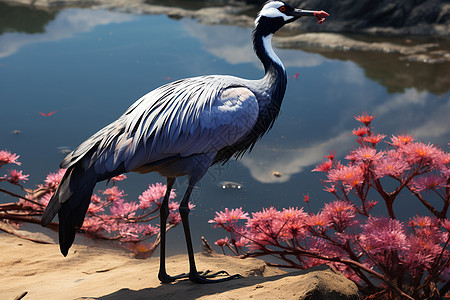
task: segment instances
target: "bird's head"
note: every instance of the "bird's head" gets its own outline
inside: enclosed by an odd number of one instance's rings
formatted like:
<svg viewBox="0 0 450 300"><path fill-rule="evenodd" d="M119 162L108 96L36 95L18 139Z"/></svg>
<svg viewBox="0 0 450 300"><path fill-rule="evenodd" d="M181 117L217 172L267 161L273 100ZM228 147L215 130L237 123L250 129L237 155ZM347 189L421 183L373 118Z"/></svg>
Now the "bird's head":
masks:
<svg viewBox="0 0 450 300"><path fill-rule="evenodd" d="M287 3L283 1L267 1L260 11L255 21L255 26L263 27L263 30L266 31L264 35L272 34L274 33L283 26L296 20L303 16L312 16L317 18L319 23L322 23L329 14L323 11L318 11L304 10L295 8Z"/></svg>

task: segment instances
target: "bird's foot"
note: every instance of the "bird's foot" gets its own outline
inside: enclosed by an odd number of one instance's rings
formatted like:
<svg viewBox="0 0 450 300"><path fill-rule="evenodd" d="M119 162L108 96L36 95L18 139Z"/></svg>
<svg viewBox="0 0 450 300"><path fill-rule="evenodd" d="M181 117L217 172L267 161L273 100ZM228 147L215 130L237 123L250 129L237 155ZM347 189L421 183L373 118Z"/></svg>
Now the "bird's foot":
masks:
<svg viewBox="0 0 450 300"><path fill-rule="evenodd" d="M244 277L239 274L229 275L229 273L225 271L221 271L213 273L210 273L212 272L208 270L204 272L193 272L189 273L189 278L192 282L204 284L213 283L223 282L238 278ZM227 275L229 276L215 279L209 279L223 274Z"/></svg>
<svg viewBox="0 0 450 300"><path fill-rule="evenodd" d="M175 282L173 281L184 278L188 278L189 274L185 273L180 274L175 276L170 276L166 273L165 272L161 272L158 274L158 278L163 284Z"/></svg>
<svg viewBox="0 0 450 300"><path fill-rule="evenodd" d="M228 281L237 278L242 278L241 274L230 275L225 271L220 271L213 273L209 270L205 270L207 271L188 273L184 273L174 276L170 276L166 273L159 273L158 277L160 281L164 284L173 282L179 279L188 278L193 282L198 283L206 284L207 283L214 283ZM215 277L219 275L227 275L229 276L216 279L209 279Z"/></svg>

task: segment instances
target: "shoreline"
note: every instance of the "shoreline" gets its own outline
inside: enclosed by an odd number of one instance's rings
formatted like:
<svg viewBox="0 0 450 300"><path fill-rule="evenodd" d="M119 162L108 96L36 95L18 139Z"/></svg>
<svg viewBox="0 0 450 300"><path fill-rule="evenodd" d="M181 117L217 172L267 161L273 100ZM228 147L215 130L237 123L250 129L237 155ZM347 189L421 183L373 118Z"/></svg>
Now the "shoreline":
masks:
<svg viewBox="0 0 450 300"><path fill-rule="evenodd" d="M308 270L300 270L288 273L278 268L268 267L263 260L251 258L242 259L213 253L195 253L198 270L210 270L214 272L225 270L230 274L241 274L243 278L215 284L199 285L186 280L179 280L171 284L161 284L157 277L159 266L159 258L135 259L122 251L85 246L76 244L71 248L67 257L63 257L59 251L59 246L55 244L38 244L0 231L0 275L2 279L2 287L0 287L0 298L5 299L131 299L187 299L274 299L315 299L313 298L302 298L304 293L321 292L333 296L329 299L357 299L357 289L355 284L325 265L315 267ZM189 271L187 255L175 255L167 258L167 272L173 275Z"/></svg>
<svg viewBox="0 0 450 300"><path fill-rule="evenodd" d="M311 27L319 32L304 32L299 24L288 24L281 35L274 38L275 44L283 48L308 49L317 49L321 51L334 51L343 53L353 51L367 53L376 52L382 54L400 54L400 60L408 62L416 62L426 64L441 64L450 62L450 51L447 46L450 42L448 34L434 35L420 35L416 37L433 39L438 38L440 42L431 42L411 43L412 36L404 35L400 30L397 35L392 33L394 28L387 30L375 29L362 32L340 32L336 29L323 31L325 27ZM12 5L23 6L43 10L59 10L67 8L84 8L109 10L140 15L166 15L170 18L178 20L184 18L193 19L202 24L209 25L225 25L253 28L254 18L245 13L250 10L254 10L256 6L243 3L235 6L209 7L194 9L157 5L147 3L143 0L131 0L127 1L119 0L108 1L104 0L4 0L0 2ZM363 41L351 36L356 34L366 36L370 41ZM447 28L443 25L436 28L441 28L441 32L447 33ZM380 38L387 41L380 42L372 41Z"/></svg>

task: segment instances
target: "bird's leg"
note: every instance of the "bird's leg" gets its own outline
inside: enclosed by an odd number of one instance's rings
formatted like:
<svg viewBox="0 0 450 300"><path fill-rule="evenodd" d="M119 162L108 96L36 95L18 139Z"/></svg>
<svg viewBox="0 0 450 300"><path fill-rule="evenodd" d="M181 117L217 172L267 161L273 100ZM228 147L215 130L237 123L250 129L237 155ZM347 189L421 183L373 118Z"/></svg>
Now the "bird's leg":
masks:
<svg viewBox="0 0 450 300"><path fill-rule="evenodd" d="M190 211L189 206L189 201L190 195L194 187L194 185L189 184L188 188L180 204L179 210L183 225L187 247L189 262L190 269L189 270L189 279L196 283L213 283L227 281L236 278L243 277L238 274L218 279L208 279L205 277L212 277L219 274L227 273L223 271L218 272L208 276L204 276L200 275L196 268L193 249L189 223L188 216ZM204 272L205 275L210 272L209 271Z"/></svg>
<svg viewBox="0 0 450 300"><path fill-rule="evenodd" d="M165 257L166 235L166 225L169 213L169 208L168 206L171 190L175 181L175 178L167 178L166 192L160 208L160 231L161 235L160 252L160 267L158 276L159 280L163 283L169 283L179 278L180 277L172 277L167 274L165 266Z"/></svg>

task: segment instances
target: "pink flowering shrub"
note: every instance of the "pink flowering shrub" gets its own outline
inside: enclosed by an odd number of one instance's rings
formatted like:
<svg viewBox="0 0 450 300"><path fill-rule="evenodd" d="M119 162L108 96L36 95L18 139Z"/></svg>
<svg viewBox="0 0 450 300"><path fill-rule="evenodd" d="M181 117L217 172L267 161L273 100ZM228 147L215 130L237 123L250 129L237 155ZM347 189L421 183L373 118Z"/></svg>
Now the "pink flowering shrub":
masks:
<svg viewBox="0 0 450 300"><path fill-rule="evenodd" d="M228 248L235 254L247 257L271 256L282 260L283 264L267 263L271 265L303 269L320 264L327 263L355 282L363 295L370 299L427 299L443 297L450 290L450 254L449 250L450 228L448 213L450 202L450 154L435 146L415 141L412 136L404 134L391 137L386 143L387 147L380 149L380 143L387 136L375 133L370 125L374 117L365 113L355 118L364 125L353 130L358 146L345 156L346 162L337 161L333 152L314 168L313 172L323 172L325 191L333 195L334 201L326 203L318 213L306 212L301 207L278 210L272 207L249 215L240 208L216 212L216 216L208 222L227 231L229 236L215 242L223 249ZM407 221L397 220L393 205L400 200L402 206L415 199L424 206L424 214L413 216ZM372 214L373 208L380 205L385 207L388 216L377 216ZM306 195L304 200L309 206L310 196ZM398 196L402 192L402 200Z"/></svg>
<svg viewBox="0 0 450 300"><path fill-rule="evenodd" d="M81 231L90 237L117 241L125 245L134 253L135 257L144 258L150 256L159 244L160 240L159 235L159 226L151 222L159 222L159 209L167 187L159 183L150 185L138 198L137 202L126 201L126 193L115 184L126 179L126 175L120 175L111 179L113 186L93 194ZM24 175L21 171L9 170L7 175L0 176L0 182L7 182L19 187L25 192L23 196L0 187L0 191L20 199L13 203L0 204L0 223L7 223L18 226L20 222L40 224L40 217L53 194L56 190L65 172L63 168L54 173L49 173L42 184L33 190L24 188L20 183L26 181L30 175ZM179 204L173 201L176 195L173 190L170 195L169 208L170 212L167 226L168 230L178 225L181 220L178 210ZM3 165L11 164L22 165L18 160L19 156L3 149L0 153L0 170ZM49 224L50 229L57 229L57 223ZM155 240L151 243L147 243L150 238ZM191 209L195 206L190 204Z"/></svg>

